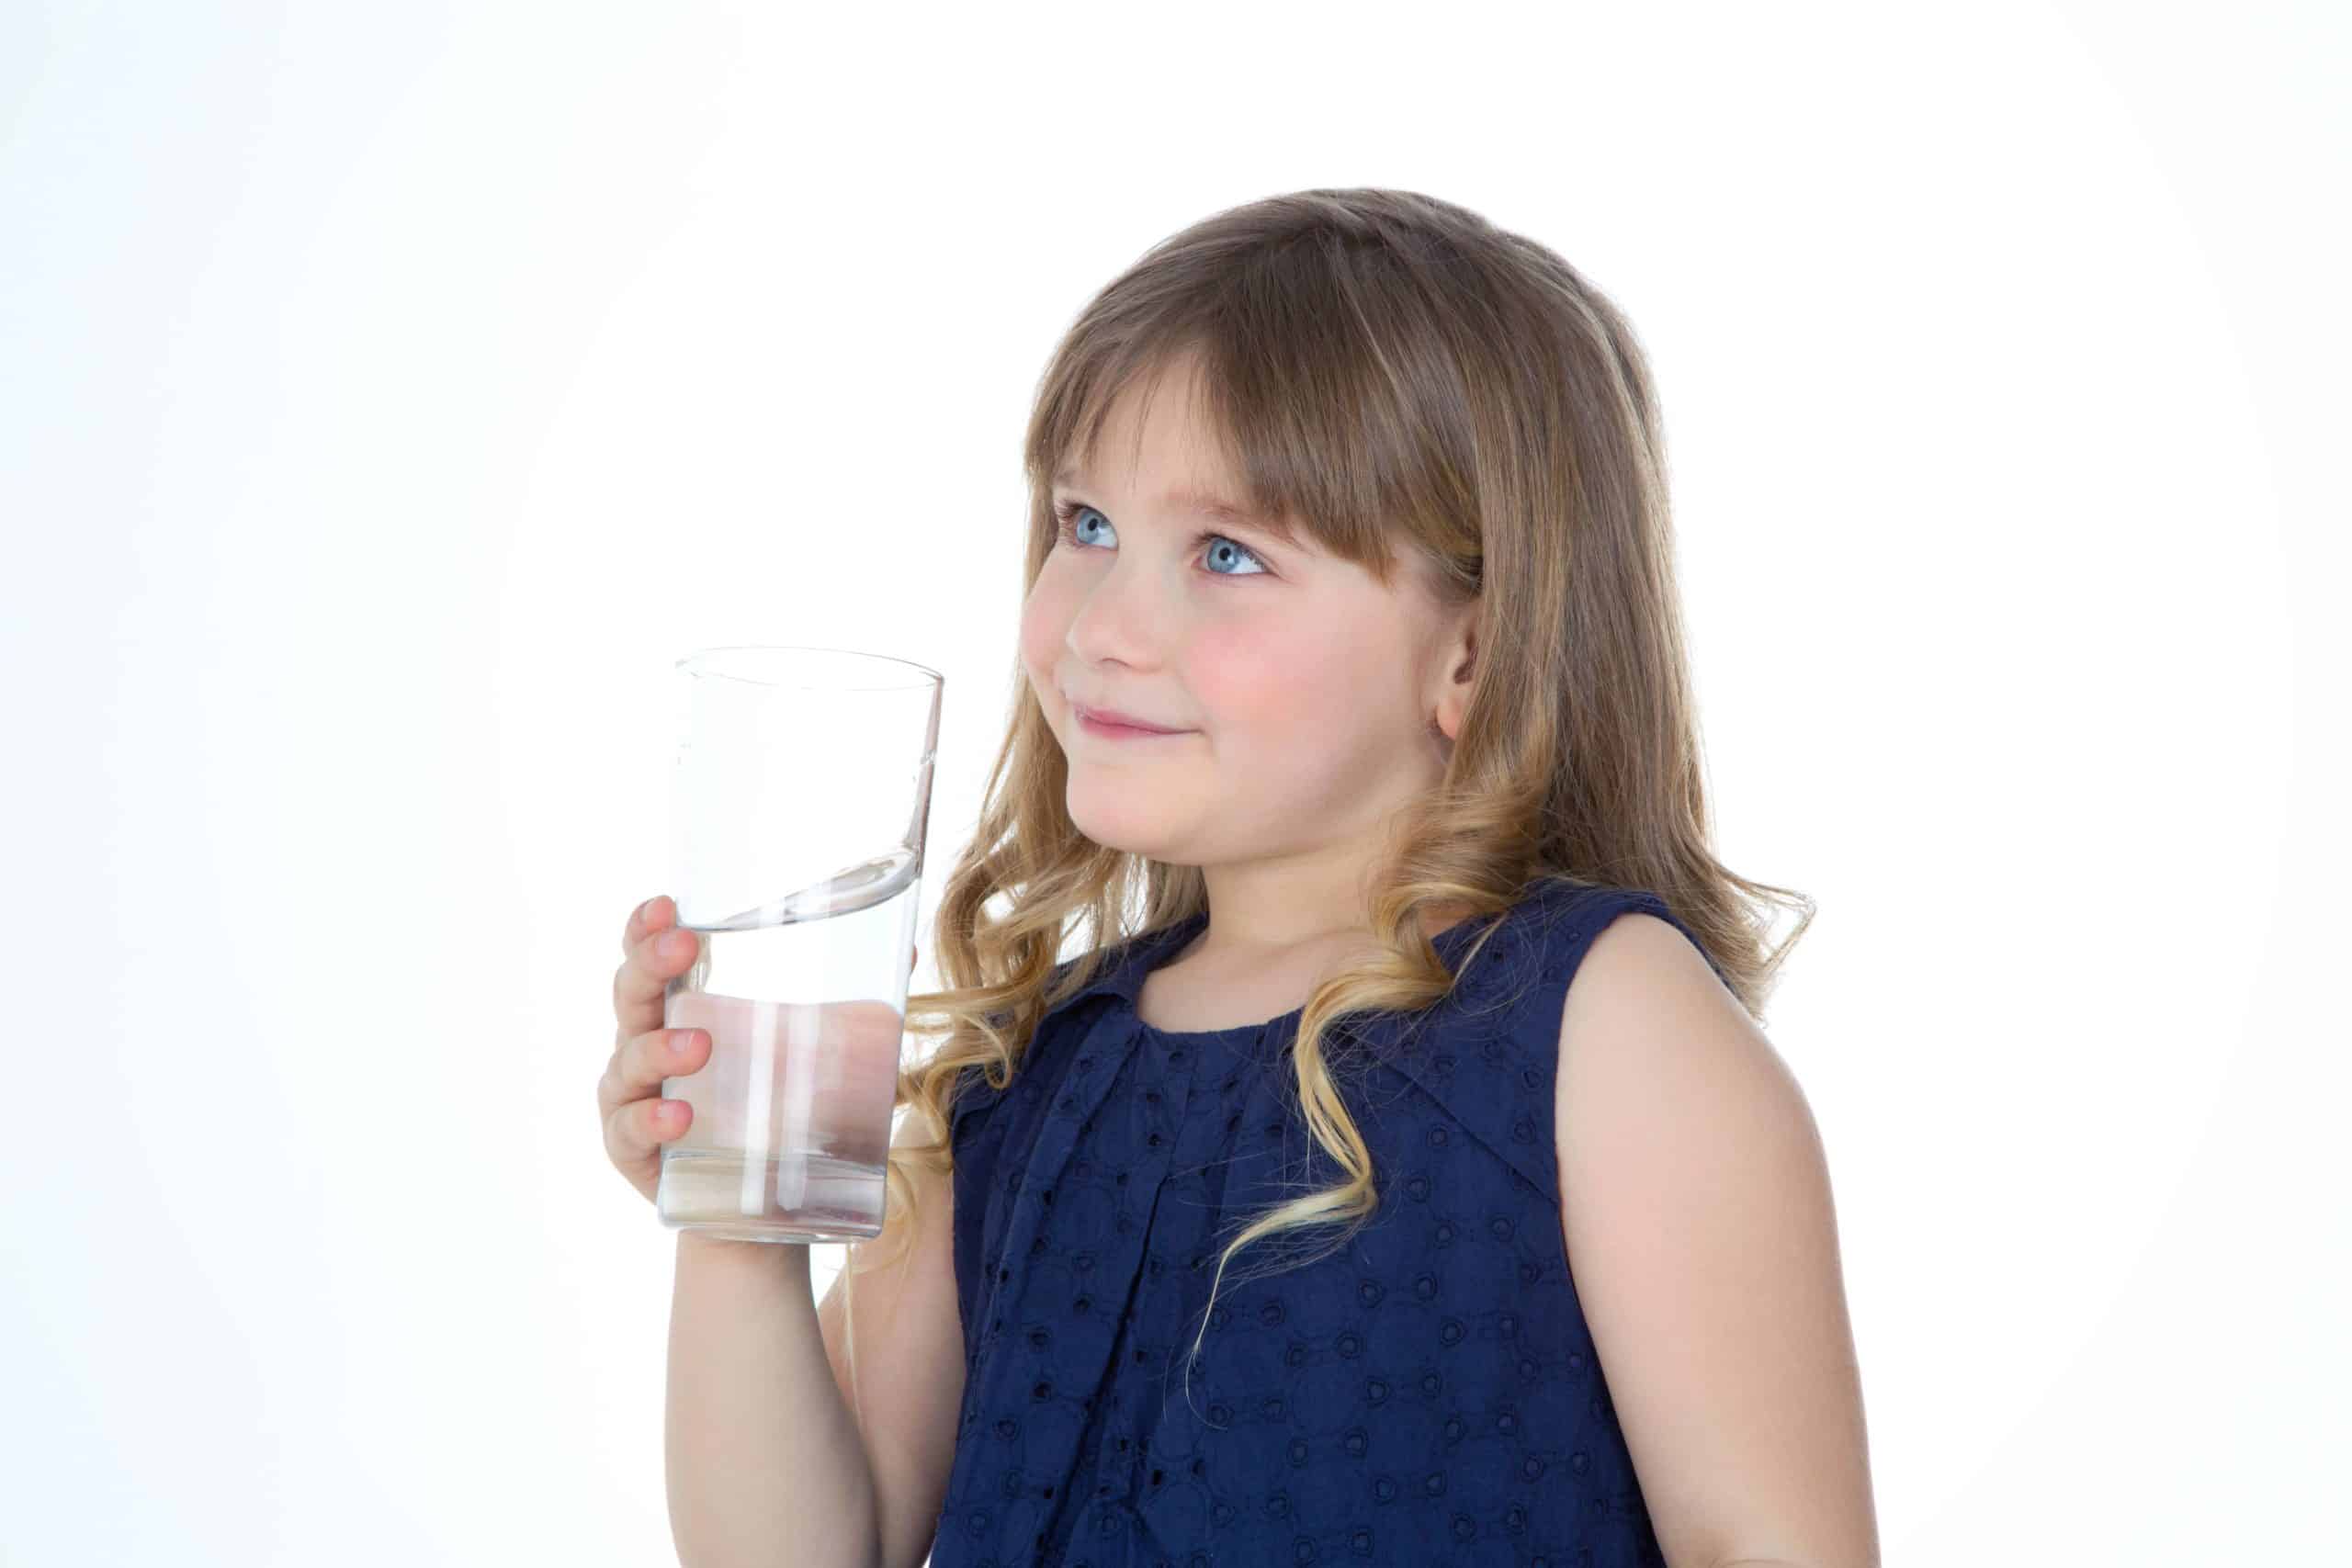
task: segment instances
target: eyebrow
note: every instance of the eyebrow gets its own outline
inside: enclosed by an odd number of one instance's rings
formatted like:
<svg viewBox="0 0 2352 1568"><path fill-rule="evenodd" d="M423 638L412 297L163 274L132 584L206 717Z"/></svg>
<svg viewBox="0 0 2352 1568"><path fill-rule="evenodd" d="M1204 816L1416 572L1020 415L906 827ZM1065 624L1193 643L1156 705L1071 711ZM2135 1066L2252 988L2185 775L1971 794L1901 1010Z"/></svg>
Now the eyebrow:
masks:
<svg viewBox="0 0 2352 1568"><path fill-rule="evenodd" d="M1181 485L1164 494L1163 503L1167 508L1236 525L1254 528L1288 544L1295 543L1295 533L1278 521L1217 494ZM1063 468L1053 477L1056 488L1074 486L1083 489L1093 489L1077 465Z"/></svg>

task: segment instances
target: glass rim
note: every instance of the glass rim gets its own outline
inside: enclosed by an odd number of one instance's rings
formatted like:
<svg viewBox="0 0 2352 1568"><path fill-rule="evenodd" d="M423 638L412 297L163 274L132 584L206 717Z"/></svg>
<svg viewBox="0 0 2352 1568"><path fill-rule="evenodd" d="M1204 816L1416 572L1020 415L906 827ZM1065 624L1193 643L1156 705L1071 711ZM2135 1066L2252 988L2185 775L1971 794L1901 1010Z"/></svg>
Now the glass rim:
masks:
<svg viewBox="0 0 2352 1568"><path fill-rule="evenodd" d="M715 667L722 656L736 654L822 654L877 664L884 664L916 672L916 678L849 689L865 690L910 690L944 683L942 672L910 660L863 650L816 645L752 644L713 647L696 649L673 661L673 670L678 673L733 681L779 690L820 690L816 685L765 678Z"/></svg>

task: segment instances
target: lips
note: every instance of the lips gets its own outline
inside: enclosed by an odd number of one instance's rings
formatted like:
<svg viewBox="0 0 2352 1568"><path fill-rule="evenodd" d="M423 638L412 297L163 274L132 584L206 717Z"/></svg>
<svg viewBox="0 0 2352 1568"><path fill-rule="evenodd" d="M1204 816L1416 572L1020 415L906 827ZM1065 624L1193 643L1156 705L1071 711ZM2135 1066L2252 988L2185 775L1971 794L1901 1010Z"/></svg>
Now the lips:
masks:
<svg viewBox="0 0 2352 1568"><path fill-rule="evenodd" d="M1151 733L1170 734L1182 732L1169 727L1160 726L1113 709L1090 707L1073 703L1073 707L1082 717L1098 723L1121 726Z"/></svg>

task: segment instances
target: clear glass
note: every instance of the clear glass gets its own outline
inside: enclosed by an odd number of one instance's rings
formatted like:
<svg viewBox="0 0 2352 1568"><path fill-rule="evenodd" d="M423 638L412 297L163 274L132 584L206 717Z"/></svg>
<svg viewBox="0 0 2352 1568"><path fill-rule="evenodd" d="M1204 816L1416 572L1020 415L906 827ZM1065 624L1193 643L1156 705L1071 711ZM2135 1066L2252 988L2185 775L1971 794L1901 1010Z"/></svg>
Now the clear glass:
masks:
<svg viewBox="0 0 2352 1568"><path fill-rule="evenodd" d="M673 887L680 925L699 934L698 961L666 988L664 1024L708 1031L713 1052L698 1072L664 1080L663 1094L692 1106L691 1127L663 1147L655 1209L664 1225L731 1239L797 1243L854 1241L877 1235L885 1215L885 1165L900 1053L944 680L934 670L881 655L806 647L733 647L702 649L676 661L680 734L672 814Z"/></svg>

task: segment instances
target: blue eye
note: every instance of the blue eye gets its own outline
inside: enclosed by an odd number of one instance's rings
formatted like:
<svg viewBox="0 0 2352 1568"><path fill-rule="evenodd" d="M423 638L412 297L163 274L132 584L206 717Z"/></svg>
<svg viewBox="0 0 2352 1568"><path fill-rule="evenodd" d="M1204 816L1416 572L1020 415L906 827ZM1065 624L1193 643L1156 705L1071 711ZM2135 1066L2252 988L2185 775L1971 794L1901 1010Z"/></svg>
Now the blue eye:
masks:
<svg viewBox="0 0 2352 1568"><path fill-rule="evenodd" d="M1214 543L1228 547L1227 560L1236 557L1255 563L1258 570L1250 571L1211 571L1212 575L1239 576L1271 574L1266 563L1250 549L1227 536L1204 530L1192 539L1191 547L1196 551L1204 545ZM1084 503L1057 502L1054 509L1058 526L1057 536L1062 542L1083 547L1086 543L1077 537L1077 514L1088 512L1107 523L1108 519L1098 510Z"/></svg>

